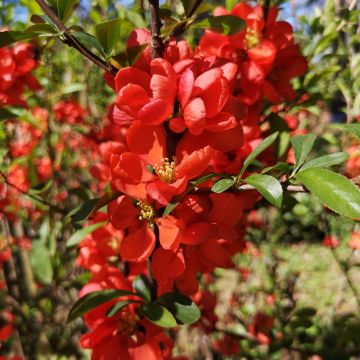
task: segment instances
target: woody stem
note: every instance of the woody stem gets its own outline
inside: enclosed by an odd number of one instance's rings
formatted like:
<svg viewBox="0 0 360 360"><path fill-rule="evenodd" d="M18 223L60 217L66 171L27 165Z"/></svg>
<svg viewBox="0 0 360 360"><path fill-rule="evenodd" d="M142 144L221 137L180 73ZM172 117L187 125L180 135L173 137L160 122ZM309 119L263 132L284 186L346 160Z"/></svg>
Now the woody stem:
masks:
<svg viewBox="0 0 360 360"><path fill-rule="evenodd" d="M151 44L150 44L152 52L152 57L153 59L162 57L164 51L164 47L163 42L161 38L161 27L162 25L159 12L159 0L149 0L150 19L151 21Z"/></svg>

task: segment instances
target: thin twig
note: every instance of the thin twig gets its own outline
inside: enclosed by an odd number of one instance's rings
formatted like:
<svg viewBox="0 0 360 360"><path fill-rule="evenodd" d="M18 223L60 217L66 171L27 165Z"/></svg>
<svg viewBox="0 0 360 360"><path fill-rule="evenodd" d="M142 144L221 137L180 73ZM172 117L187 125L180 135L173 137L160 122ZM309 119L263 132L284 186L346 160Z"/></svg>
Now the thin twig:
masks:
<svg viewBox="0 0 360 360"><path fill-rule="evenodd" d="M58 29L59 31L63 32L64 36L64 40L61 40L69 46L74 48L78 51L85 57L91 61L98 66L109 72L113 75L116 75L117 69L112 65L107 63L100 58L85 47L74 37L73 37L71 33L67 28L58 18L51 8L46 4L44 0L35 0L38 4L45 13L48 16Z"/></svg>
<svg viewBox="0 0 360 360"><path fill-rule="evenodd" d="M336 252L335 248L330 248L332 255L339 267L343 274L345 278L349 288L351 291L352 292L357 304L358 310L360 310L360 300L358 291L349 275L347 268L345 268L338 256L337 252Z"/></svg>
<svg viewBox="0 0 360 360"><path fill-rule="evenodd" d="M0 170L0 175L3 179L5 183L9 186L13 188L22 194L27 196L38 202L50 207L50 208L56 212L63 214L66 214L66 211L63 209L53 204L52 204L46 200L38 197L28 192L23 190L16 185L10 182L7 178L5 174L1 171Z"/></svg>

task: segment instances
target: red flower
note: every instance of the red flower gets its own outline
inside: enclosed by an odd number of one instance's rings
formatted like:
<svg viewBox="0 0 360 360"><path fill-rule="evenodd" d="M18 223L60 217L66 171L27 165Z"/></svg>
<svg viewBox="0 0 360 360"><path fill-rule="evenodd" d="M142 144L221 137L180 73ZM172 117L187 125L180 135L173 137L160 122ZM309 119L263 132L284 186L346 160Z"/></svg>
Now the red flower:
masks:
<svg viewBox="0 0 360 360"><path fill-rule="evenodd" d="M139 200L150 202L154 200L160 204L165 205L171 200L173 196L184 192L189 179L193 178L201 174L209 164L211 153L211 149L209 146L199 147L199 144L180 142L177 149L176 159L172 160L166 158L166 138L164 130L160 127L143 125L139 122L135 122L129 130L126 138L128 147L131 152L125 152L120 155L113 155L111 158L111 180L114 186L119 190ZM149 164L154 170L154 174L149 171ZM139 141L140 138L145 141ZM184 156L185 153L190 156Z"/></svg>
<svg viewBox="0 0 360 360"><path fill-rule="evenodd" d="M135 67L128 67L120 69L116 75L115 82L117 97L116 104L121 115L118 117L121 122L131 122L139 119L143 124L154 125L160 124L168 118L173 112L174 99L176 94L176 74L171 64L163 59L155 59L151 62L150 69L150 73L142 71Z"/></svg>
<svg viewBox="0 0 360 360"><path fill-rule="evenodd" d="M337 247L340 243L338 239L334 236L330 235L326 235L328 236L325 236L322 242L322 245L330 248L334 248Z"/></svg>

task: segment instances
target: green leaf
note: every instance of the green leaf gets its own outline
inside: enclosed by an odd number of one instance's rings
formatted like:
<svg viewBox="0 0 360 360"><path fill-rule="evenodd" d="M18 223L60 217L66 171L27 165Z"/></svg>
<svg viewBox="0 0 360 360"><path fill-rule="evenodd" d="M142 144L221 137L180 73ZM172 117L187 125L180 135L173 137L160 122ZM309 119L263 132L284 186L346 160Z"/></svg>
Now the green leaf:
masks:
<svg viewBox="0 0 360 360"><path fill-rule="evenodd" d="M142 315L148 319L148 320L161 327L168 328L174 327L178 325L174 317L169 310L168 310L164 307L157 304L151 303L147 304L145 304L141 306L141 311Z"/></svg>
<svg viewBox="0 0 360 360"><path fill-rule="evenodd" d="M288 173L290 169L290 165L286 163L282 162L281 162L277 164L276 165L264 168L261 172L263 174L273 171L280 171L278 172Z"/></svg>
<svg viewBox="0 0 360 360"><path fill-rule="evenodd" d="M335 165L340 164L347 160L349 156L347 153L343 152L338 152L336 153L327 155L316 158L307 162L300 168L300 172L311 168L326 167L332 166Z"/></svg>
<svg viewBox="0 0 360 360"><path fill-rule="evenodd" d="M53 267L50 253L47 247L45 242L41 240L37 240L32 242L32 248L30 254L30 259L31 263L35 276L41 283L46 284L51 284L53 277Z"/></svg>
<svg viewBox="0 0 360 360"><path fill-rule="evenodd" d="M0 120L5 120L12 119L18 116L19 115L14 114L11 110L11 108L7 109L5 108L1 108L0 111Z"/></svg>
<svg viewBox="0 0 360 360"><path fill-rule="evenodd" d="M245 160L243 164L243 166L239 175L239 179L240 178L249 165L264 151L274 143L274 142L277 138L280 132L276 132L266 138L251 152Z"/></svg>
<svg viewBox="0 0 360 360"><path fill-rule="evenodd" d="M106 315L107 317L111 317L115 315L128 305L135 302L139 302L135 300L123 300L125 301L120 301L115 304L107 311Z"/></svg>
<svg viewBox="0 0 360 360"><path fill-rule="evenodd" d="M304 135L301 135L295 136L291 138L291 141L294 151L296 162L292 175L295 174L298 169L303 165L309 154L313 146L316 139L316 136L313 134L308 134Z"/></svg>
<svg viewBox="0 0 360 360"><path fill-rule="evenodd" d="M56 28L49 24L43 23L41 24L35 24L28 27L24 32L25 33L39 33L39 34L43 33L52 34L56 34L57 32Z"/></svg>
<svg viewBox="0 0 360 360"><path fill-rule="evenodd" d="M69 19L75 8L78 2L78 0L57 0L57 6L58 16L65 24L68 19Z"/></svg>
<svg viewBox="0 0 360 360"><path fill-rule="evenodd" d="M360 124L343 124L345 125L341 125L341 127L357 136L359 139L360 137Z"/></svg>
<svg viewBox="0 0 360 360"><path fill-rule="evenodd" d="M244 179L244 182L255 187L264 197L267 200L273 205L277 207L281 207L282 202L283 198L283 191L282 187L280 183L277 179L273 177L268 175L254 174Z"/></svg>
<svg viewBox="0 0 360 360"><path fill-rule="evenodd" d="M360 219L360 191L357 186L344 176L323 168L314 168L299 172L296 176L297 180L301 181L310 192L319 198L322 203L335 212L346 217L354 219Z"/></svg>
<svg viewBox="0 0 360 360"><path fill-rule="evenodd" d="M133 287L138 295L142 298L147 301L151 301L151 286L148 279L144 275L140 275L140 276L134 278L133 283Z"/></svg>
<svg viewBox="0 0 360 360"><path fill-rule="evenodd" d="M194 323L200 319L201 313L200 309L198 307L191 299L186 296L175 292L171 292L173 293L168 293L164 294L157 299L156 302L166 307L172 314L175 318L178 324L190 324Z"/></svg>
<svg viewBox="0 0 360 360"><path fill-rule="evenodd" d="M70 322L97 307L102 304L117 298L124 296L135 295L131 291L125 290L109 289L105 289L107 290L102 290L89 293L79 299L73 306L70 311L68 315L67 322Z"/></svg>
<svg viewBox="0 0 360 360"><path fill-rule="evenodd" d="M128 62L130 66L134 64L139 58L144 51L149 45L150 44L140 44L142 45L127 47L126 51Z"/></svg>
<svg viewBox="0 0 360 360"><path fill-rule="evenodd" d="M221 193L227 190L233 186L235 184L236 180L237 179L222 179L218 181L212 186L211 190L216 193Z"/></svg>
<svg viewBox="0 0 360 360"><path fill-rule="evenodd" d="M183 6L186 17L188 17L190 13L190 12L193 7L195 3L195 0L181 0L181 2Z"/></svg>
<svg viewBox="0 0 360 360"><path fill-rule="evenodd" d="M20 41L28 40L39 36L39 34L34 32L30 32L12 31L3 31L5 32L0 32L0 48L4 47L17 42Z"/></svg>
<svg viewBox="0 0 360 360"><path fill-rule="evenodd" d="M241 31L245 28L245 22L240 18L236 16L232 15L222 15L220 16L210 16L206 18L199 21L195 21L192 26L194 28L209 29L218 33L225 35L233 35Z"/></svg>
<svg viewBox="0 0 360 360"><path fill-rule="evenodd" d="M90 49L94 48L103 56L105 56L104 51L100 43L97 39L97 38L88 33L84 32L74 31L75 32L71 32L71 33L81 44Z"/></svg>
<svg viewBox="0 0 360 360"><path fill-rule="evenodd" d="M80 206L79 210L77 210L75 214L72 215L72 223L74 227L79 226L80 223L87 219L95 208L98 203L99 199L100 198L95 198L89 200L85 202Z"/></svg>
<svg viewBox="0 0 360 360"><path fill-rule="evenodd" d="M66 243L66 247L72 247L78 245L86 236L94 231L99 228L105 225L107 223L105 222L100 222L89 226L87 226L84 228L75 232L68 240Z"/></svg>
<svg viewBox="0 0 360 360"><path fill-rule="evenodd" d="M108 56L110 56L116 44L120 37L121 25L121 21L120 17L115 19L109 20L105 22L97 24L95 28L96 36L105 52Z"/></svg>
<svg viewBox="0 0 360 360"><path fill-rule="evenodd" d="M162 216L165 217L171 213L179 204L181 202L178 202L174 203L170 203L166 205L168 206L166 206Z"/></svg>

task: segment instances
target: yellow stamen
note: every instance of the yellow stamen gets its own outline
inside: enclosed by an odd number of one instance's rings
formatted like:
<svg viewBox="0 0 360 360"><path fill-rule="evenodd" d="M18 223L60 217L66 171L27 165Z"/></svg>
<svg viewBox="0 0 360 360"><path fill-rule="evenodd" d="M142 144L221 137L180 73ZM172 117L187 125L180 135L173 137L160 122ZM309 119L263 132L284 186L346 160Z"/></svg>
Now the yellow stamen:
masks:
<svg viewBox="0 0 360 360"><path fill-rule="evenodd" d="M245 39L247 49L253 48L259 44L261 39L260 38L260 34L255 30L247 27Z"/></svg>
<svg viewBox="0 0 360 360"><path fill-rule="evenodd" d="M140 209L140 214L139 219L141 220L145 220L151 223L152 223L155 216L155 212L152 206L138 200L137 205Z"/></svg>
<svg viewBox="0 0 360 360"><path fill-rule="evenodd" d="M161 180L162 181L167 183L171 183L175 181L176 179L175 175L175 171L176 163L174 157L172 162L167 158L165 158L162 163L161 165L155 164L154 169L157 174Z"/></svg>
<svg viewBox="0 0 360 360"><path fill-rule="evenodd" d="M124 311L120 313L120 318L117 322L117 333L120 334L124 334L131 335L135 333L138 321L138 317L134 314L127 312Z"/></svg>

